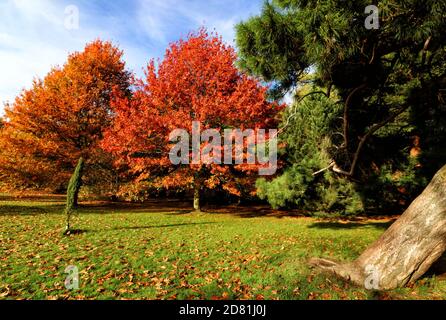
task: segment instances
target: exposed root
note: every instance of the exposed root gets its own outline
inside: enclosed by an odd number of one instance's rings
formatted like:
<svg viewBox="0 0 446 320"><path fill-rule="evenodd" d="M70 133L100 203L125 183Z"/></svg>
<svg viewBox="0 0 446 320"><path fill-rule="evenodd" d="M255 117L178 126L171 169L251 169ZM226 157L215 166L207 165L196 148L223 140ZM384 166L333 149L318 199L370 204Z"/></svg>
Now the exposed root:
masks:
<svg viewBox="0 0 446 320"><path fill-rule="evenodd" d="M364 281L364 276L356 266L352 264L348 264L342 263L336 261L320 258L311 258L308 263L311 267L316 268L324 272L332 274L343 279L354 283L358 285L363 285Z"/></svg>

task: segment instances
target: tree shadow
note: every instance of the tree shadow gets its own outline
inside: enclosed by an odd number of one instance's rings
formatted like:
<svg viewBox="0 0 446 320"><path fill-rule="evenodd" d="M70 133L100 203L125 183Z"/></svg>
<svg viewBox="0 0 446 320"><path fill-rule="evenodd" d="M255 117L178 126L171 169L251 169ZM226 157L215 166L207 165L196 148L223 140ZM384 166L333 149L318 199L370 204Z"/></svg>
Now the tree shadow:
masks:
<svg viewBox="0 0 446 320"><path fill-rule="evenodd" d="M73 229L71 230L67 233L66 233L63 235L69 237L71 236L75 236L84 234L88 232L88 230L84 229Z"/></svg>
<svg viewBox="0 0 446 320"><path fill-rule="evenodd" d="M189 202L176 200L152 200L141 203L119 202L98 201L82 202L79 207L82 214L114 214L118 212L123 213L135 214L142 213L164 213L174 215L179 215L186 214L191 212L191 205Z"/></svg>
<svg viewBox="0 0 446 320"><path fill-rule="evenodd" d="M79 215L107 215L119 213L124 214L139 214L162 213L173 216L186 215L194 212L191 203L187 201L175 200L154 200L141 203L120 202L100 201L86 201L80 202L76 210ZM63 214L65 204L60 202L41 202L32 200L37 204L26 205L26 201L32 201L15 198L10 198L18 204L3 203L0 199L0 216L33 216L53 214ZM22 200L25 204L21 204ZM9 199L5 201L11 201Z"/></svg>
<svg viewBox="0 0 446 320"><path fill-rule="evenodd" d="M82 214L112 214L118 212L127 213L163 213L174 216L185 215L195 213L191 201L186 201L179 199L156 199L140 203L95 201L91 202L83 202L79 208ZM243 218L272 217L278 218L291 217L305 217L305 212L298 210L275 210L267 205L208 205L203 206L201 214L225 214Z"/></svg>
<svg viewBox="0 0 446 320"><path fill-rule="evenodd" d="M430 268L425 274L422 278L426 278L434 276L443 280L446 280L446 251Z"/></svg>
<svg viewBox="0 0 446 320"><path fill-rule="evenodd" d="M195 223L184 223L172 224L162 225L140 226L131 226L117 227L105 229L95 230L81 230L85 233L87 232L90 233L101 233L114 231L137 230L157 229L166 228L182 227L186 226L190 226L207 225L215 224L218 222L199 222Z"/></svg>
<svg viewBox="0 0 446 320"><path fill-rule="evenodd" d="M350 222L352 221L344 222L335 221L331 222L330 221L324 222L316 222L310 225L308 228L325 229L338 230L349 229L353 229L365 227L371 227L377 229L381 229L386 230L397 220L395 219L387 220L380 221L372 221Z"/></svg>
<svg viewBox="0 0 446 320"><path fill-rule="evenodd" d="M57 204L48 204L50 205L39 206L35 206L13 205L0 205L0 216L34 216L52 214L61 214L63 211L63 205Z"/></svg>
<svg viewBox="0 0 446 320"><path fill-rule="evenodd" d="M191 201L186 201L183 199L153 199L140 203L101 201L82 201L77 210L78 214L83 215L109 215L118 213L123 214L139 214L162 213L168 215L177 216L190 214L194 212ZM16 201L17 205L7 203L2 205L2 199L0 199L0 216L34 216L48 214L63 214L64 204L61 200L64 196L54 196L53 202L49 200L53 199L49 196L37 196L26 198L9 197L8 200ZM202 208L202 214L209 214L230 215L241 218L280 218L290 217L301 218L309 216L309 212L301 210L275 210L267 205L255 204L230 205L214 205L208 204ZM313 224L314 228L346 229L364 226L364 222L360 222L367 219L357 219L358 221L350 219L349 223L335 222L320 222ZM368 222L367 225L384 228L387 228L393 222L388 222L388 218L383 222L379 221L379 216L377 222ZM41 204L32 204L29 206L23 205L20 201L34 200L38 202L40 198Z"/></svg>
<svg viewBox="0 0 446 320"><path fill-rule="evenodd" d="M34 202L59 203L64 203L66 200L66 195L46 194L0 194L0 201L12 201L10 202L19 201L30 201Z"/></svg>
<svg viewBox="0 0 446 320"><path fill-rule="evenodd" d="M248 218L271 217L279 218L292 217L305 217L305 212L298 210L275 210L270 207L266 205L239 205L217 206L211 206L209 205L202 209L202 212L206 214L224 214L231 215L242 218Z"/></svg>
<svg viewBox="0 0 446 320"><path fill-rule="evenodd" d="M171 216L177 216L186 215L197 212L192 209L185 209L183 210L179 210L172 212L165 212L166 215Z"/></svg>

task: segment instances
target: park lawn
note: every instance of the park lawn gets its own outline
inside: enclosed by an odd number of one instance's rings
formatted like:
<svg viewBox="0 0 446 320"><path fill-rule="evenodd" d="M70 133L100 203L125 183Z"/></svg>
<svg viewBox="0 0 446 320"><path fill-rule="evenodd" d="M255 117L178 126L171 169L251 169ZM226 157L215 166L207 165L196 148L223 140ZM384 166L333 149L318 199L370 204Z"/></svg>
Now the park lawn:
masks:
<svg viewBox="0 0 446 320"><path fill-rule="evenodd" d="M183 208L175 209L174 202L170 207L149 205L84 203L74 221L78 233L67 237L61 236L64 224L63 198L32 200L0 200L0 299L446 299L446 281L434 276L425 277L412 287L388 292L370 292L333 277L308 268L307 261L310 257L324 256L342 260L353 260L390 225L387 221L350 222L346 223L319 221L315 219L277 216L258 216L253 212L219 214L208 212L204 214L189 213ZM77 266L80 273L80 287L78 291L68 291L64 286L66 266Z"/></svg>

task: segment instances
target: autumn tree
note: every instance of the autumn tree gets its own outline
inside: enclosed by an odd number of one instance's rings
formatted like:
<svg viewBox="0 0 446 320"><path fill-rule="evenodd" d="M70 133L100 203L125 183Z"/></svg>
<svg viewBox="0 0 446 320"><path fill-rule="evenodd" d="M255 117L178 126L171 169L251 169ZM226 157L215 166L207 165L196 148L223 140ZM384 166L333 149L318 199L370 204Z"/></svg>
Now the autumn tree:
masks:
<svg viewBox="0 0 446 320"><path fill-rule="evenodd" d="M240 73L235 66L236 56L234 49L227 45L216 35L210 35L203 29L187 38L171 44L157 68L154 61L150 62L147 68L145 81L136 82L136 90L131 98L117 95L113 102L114 124L105 135L104 148L117 156L120 163L128 163L137 182L145 181L162 188L179 188L187 190L194 190L194 208L200 210L200 193L205 188L213 189L218 188L239 196L243 186L252 184L255 178L254 171L258 169L255 165L239 164L235 166L201 162L178 165L172 164L168 156L173 144L169 136L175 129L183 129L192 136L193 122L198 123L202 130L215 129L219 133L228 128L253 129L267 129L276 127L275 115L282 108L278 104L269 102L266 97L267 89L256 80ZM207 144L199 142L201 149Z"/></svg>
<svg viewBox="0 0 446 320"><path fill-rule="evenodd" d="M55 67L42 79L35 79L31 89L23 91L12 104L6 106L6 117L5 126L0 134L0 178L11 188L49 188L53 190L66 188L69 179L79 159L83 157L88 165L87 178L94 179L102 169L111 163L110 157L97 146L102 137L102 131L111 121L110 97L113 90L123 95L128 95L131 75L125 68L121 51L110 43L97 40L87 45L83 51L70 54L66 63L61 67Z"/></svg>

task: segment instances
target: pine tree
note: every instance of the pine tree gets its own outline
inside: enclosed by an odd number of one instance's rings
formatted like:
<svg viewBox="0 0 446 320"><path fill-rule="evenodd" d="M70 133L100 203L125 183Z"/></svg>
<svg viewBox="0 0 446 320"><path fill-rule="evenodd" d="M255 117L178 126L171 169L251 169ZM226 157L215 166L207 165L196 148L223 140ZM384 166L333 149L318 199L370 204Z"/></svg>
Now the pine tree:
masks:
<svg viewBox="0 0 446 320"><path fill-rule="evenodd" d="M375 29L366 28L368 1L318 0L276 0L266 5L261 15L238 25L237 40L241 56L240 65L249 72L277 82L278 93L309 83L329 97L336 93L342 112L338 123L330 130L329 165L312 173L326 176L328 171L363 186L362 191L368 191L367 184L373 185L382 190L391 183L403 195L411 192L406 186L416 184L420 174L429 178L446 163L446 108L445 103L446 81L446 36L445 1L394 0L376 1L379 12L379 26ZM320 259L312 260L314 265L363 286L367 286L372 271L375 289L392 289L417 281L445 251L446 166L442 168L425 190L392 226L354 262L348 263ZM313 162L299 164L301 172L312 168ZM303 149L305 142L301 140L294 151ZM379 192L375 197L376 202L381 202ZM311 82L305 75L312 73ZM321 140L325 133L319 132Z"/></svg>
<svg viewBox="0 0 446 320"><path fill-rule="evenodd" d="M322 1L277 0L264 5L263 13L237 25L237 41L240 56L239 65L245 70L275 84L273 93L277 95L291 91L297 95L295 104L310 103L308 99L302 99L302 86L313 86L315 95L324 95L337 101L336 105L327 107L341 110L331 128L328 164L319 168L305 167L316 171L326 168L341 179L353 181L364 199L364 205L370 211L381 212L386 209L395 212L408 205L443 164L446 156L446 134L445 79L446 61L445 49L446 37L443 31L446 26L444 15L446 5L445 1L378 1L379 29L367 29L365 23L368 16L364 9L371 4L366 1L342 1L338 0ZM284 129L284 136L299 132L298 122ZM308 165L288 159L293 165L301 167ZM415 148L421 149L416 157L409 151ZM286 143L301 148L285 137ZM293 110L302 110L297 105ZM297 112L291 117L300 117Z"/></svg>

